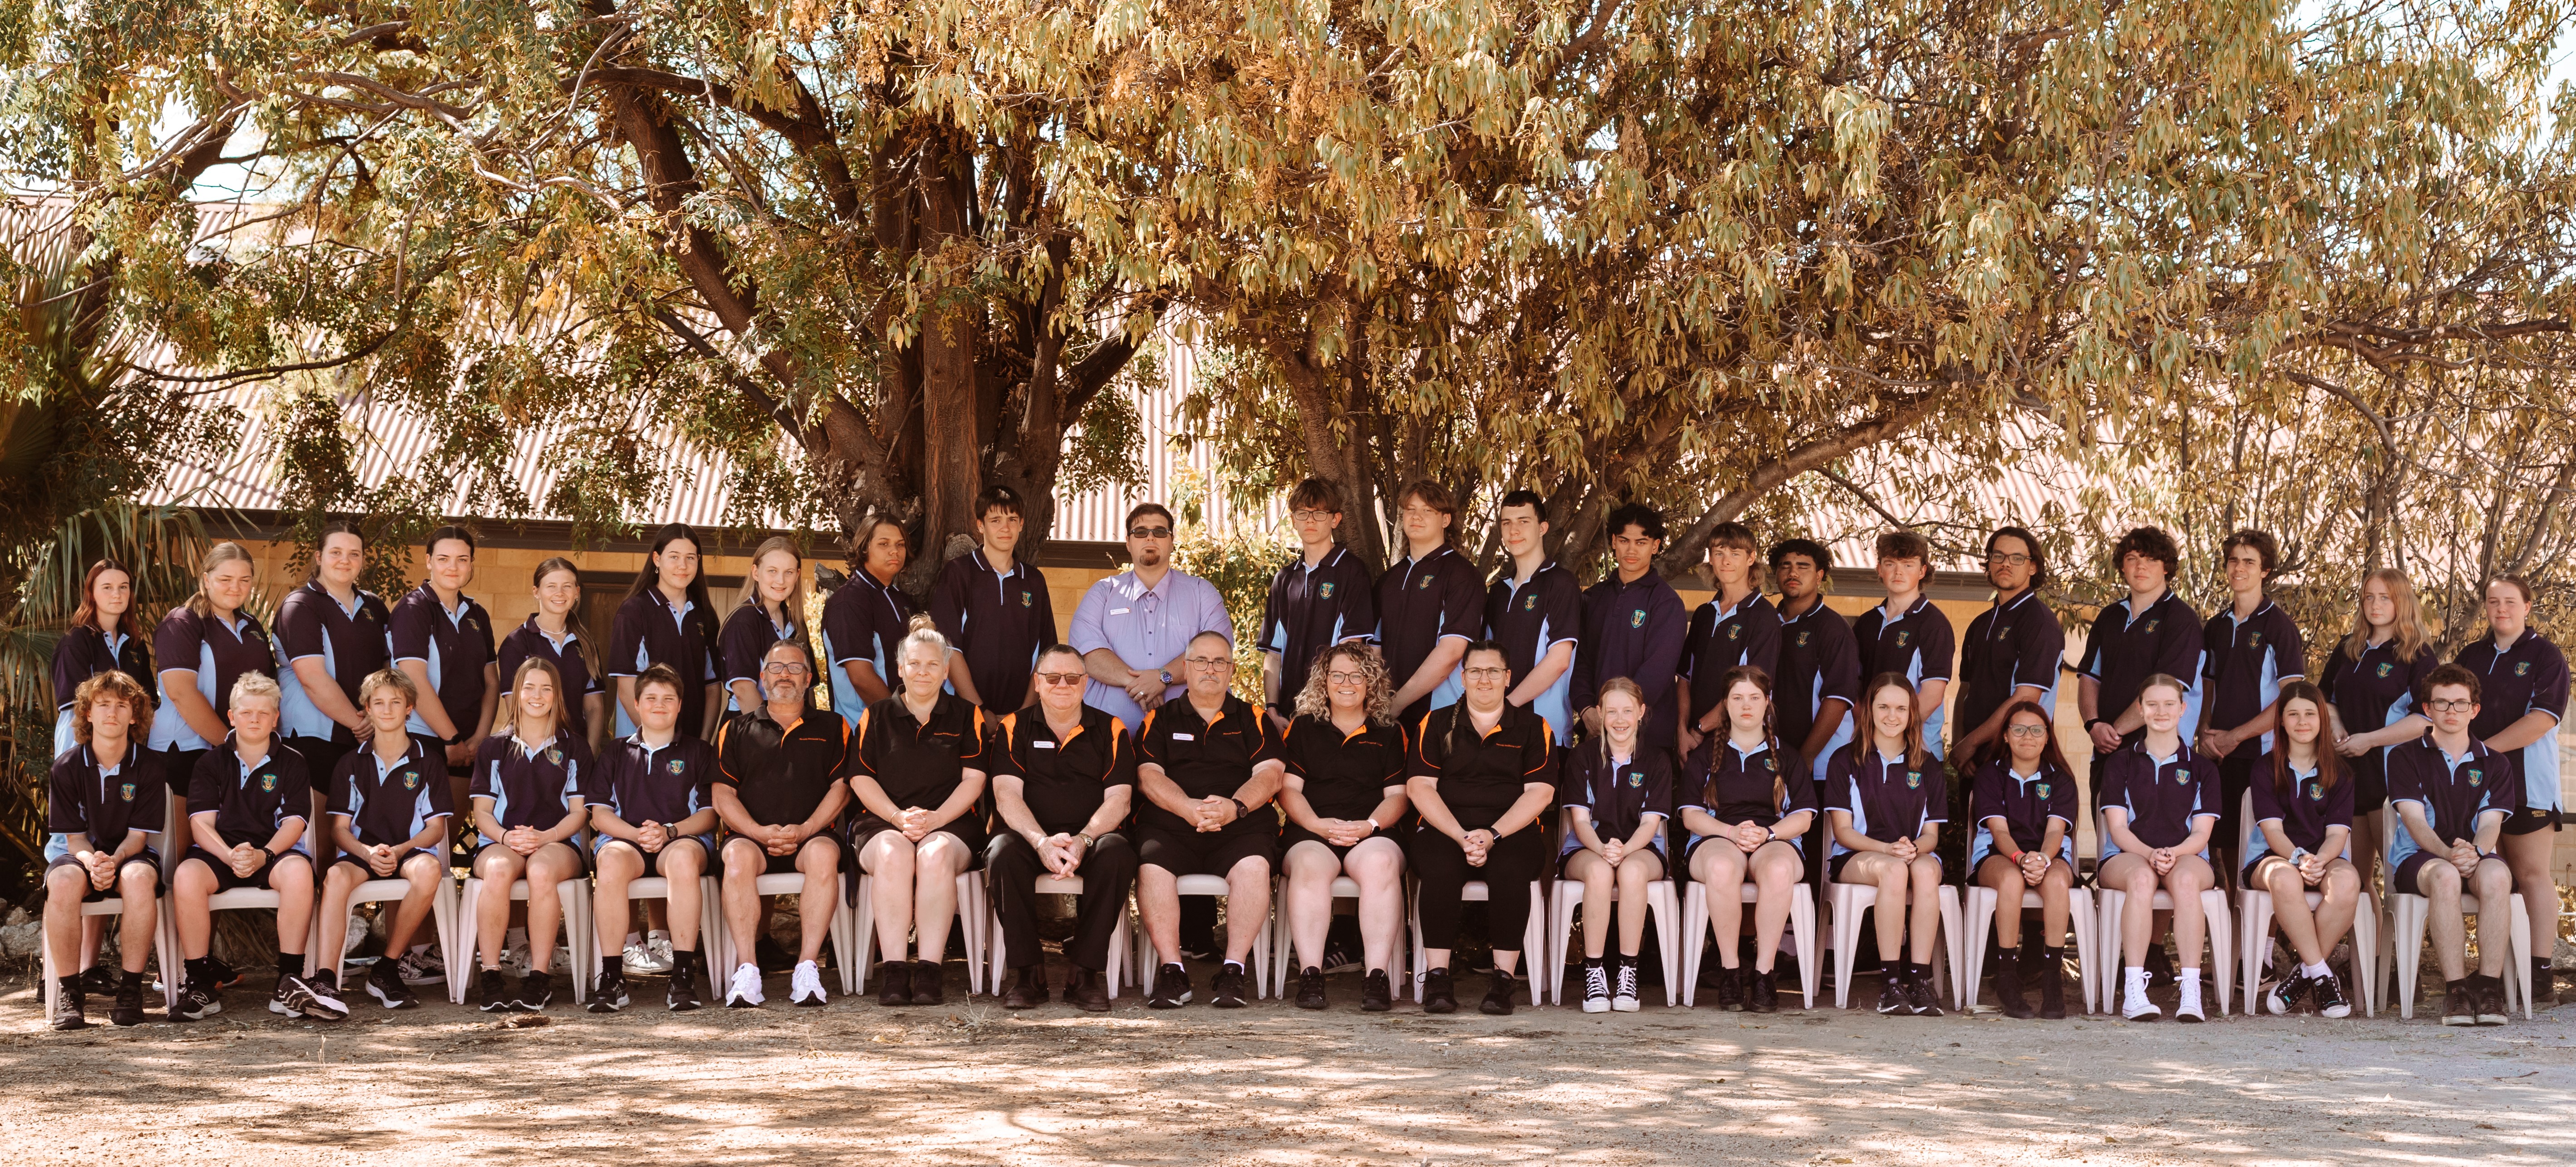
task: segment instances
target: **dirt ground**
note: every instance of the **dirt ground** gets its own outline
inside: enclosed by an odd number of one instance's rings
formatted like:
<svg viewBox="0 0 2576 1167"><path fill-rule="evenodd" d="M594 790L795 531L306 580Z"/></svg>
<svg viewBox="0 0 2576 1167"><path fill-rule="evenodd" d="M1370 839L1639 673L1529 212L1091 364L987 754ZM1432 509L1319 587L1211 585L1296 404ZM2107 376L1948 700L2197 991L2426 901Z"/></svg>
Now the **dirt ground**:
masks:
<svg viewBox="0 0 2576 1167"><path fill-rule="evenodd" d="M333 1025L274 1018L246 983L207 1021L142 1027L46 1033L40 996L22 979L0 998L0 1142L10 1163L167 1164L359 1161L757 1163L856 1160L933 1164L1980 1163L2576 1163L2576 1005L2500 1028L2445 1029L2421 1010L2415 1020L2232 1017L2204 1024L1882 1018L1861 1008L1755 1015L1649 1007L1634 1015L1524 1006L1513 1018L1357 1012L1358 978L1334 977L1335 1009L1315 1014L1267 1000L1241 1012L1147 1010L1130 994L1109 1015L1083 1015L1060 1003L1014 1016L985 998L964 1002L963 964L950 965L949 1006L901 1010L843 998L820 1010L787 1007L779 976L766 1009L665 1013L658 978L635 981L637 1008L602 1017L559 1002L542 1027L512 1028L445 1002L394 1014L361 997L351 1020ZM1471 1010L1483 984L1471 976L1460 986Z"/></svg>

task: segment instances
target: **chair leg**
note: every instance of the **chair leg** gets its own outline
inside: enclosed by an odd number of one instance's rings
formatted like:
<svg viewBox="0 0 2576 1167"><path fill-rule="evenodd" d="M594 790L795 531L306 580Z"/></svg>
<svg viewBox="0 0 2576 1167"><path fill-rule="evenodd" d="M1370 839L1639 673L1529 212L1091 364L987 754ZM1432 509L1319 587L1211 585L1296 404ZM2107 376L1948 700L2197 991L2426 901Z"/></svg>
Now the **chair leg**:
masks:
<svg viewBox="0 0 2576 1167"><path fill-rule="evenodd" d="M1791 922L1796 945L1798 949L1801 975L1802 1008L1813 1010L1821 979L1820 956L1817 940L1816 904L1810 887L1800 883L1794 888L1791 903Z"/></svg>
<svg viewBox="0 0 2576 1167"><path fill-rule="evenodd" d="M1704 936L1711 926L1707 920L1706 887L1696 880L1690 880L1684 895L1682 913L1681 966L1675 978L1681 980L1680 991L1682 1006L1687 1008L1695 1006L1695 983L1705 947Z"/></svg>
<svg viewBox="0 0 2576 1167"><path fill-rule="evenodd" d="M1549 919L1554 946L1563 949L1569 942L1573 916L1580 906L1584 892L1582 884L1559 878L1554 884L1554 893L1542 904ZM1538 959L1540 954L1524 953L1531 961L1531 991L1533 1004L1545 1003L1552 993L1557 1003L1562 1004L1564 965L1560 960L1551 966Z"/></svg>
<svg viewBox="0 0 2576 1167"><path fill-rule="evenodd" d="M1650 885L1649 892L1654 921L1657 929L1659 953L1664 972L1666 1007L1671 1008L1679 1003L1679 963L1677 917L1679 912L1673 880L1665 879Z"/></svg>
<svg viewBox="0 0 2576 1167"><path fill-rule="evenodd" d="M2075 887L2070 889L2070 916L2078 957L2078 978L2084 1013L2093 1013L2096 1004L2097 950L2096 921L2092 894L2088 888ZM2062 975L2062 970L2052 970L2052 975Z"/></svg>
<svg viewBox="0 0 2576 1167"><path fill-rule="evenodd" d="M1962 982L1963 1012L1973 1006L1981 997L1981 987L1985 961L1985 947L1991 933L1997 898L1993 890L1982 886L1971 886L1967 893L1964 924L1966 963Z"/></svg>

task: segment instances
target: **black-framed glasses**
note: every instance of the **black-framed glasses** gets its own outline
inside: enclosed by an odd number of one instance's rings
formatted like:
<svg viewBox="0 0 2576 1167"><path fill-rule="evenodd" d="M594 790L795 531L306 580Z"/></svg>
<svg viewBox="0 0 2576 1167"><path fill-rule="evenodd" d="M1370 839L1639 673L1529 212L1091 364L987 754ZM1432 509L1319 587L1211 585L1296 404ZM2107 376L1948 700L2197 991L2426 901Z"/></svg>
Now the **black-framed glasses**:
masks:
<svg viewBox="0 0 2576 1167"><path fill-rule="evenodd" d="M2470 712L2476 707L2476 702L2469 700L2455 700L2435 699L2426 701L2426 708L2433 712Z"/></svg>
<svg viewBox="0 0 2576 1167"><path fill-rule="evenodd" d="M1987 564L2017 567L2029 565L2032 561L2031 556L2021 553L1989 553L1986 559Z"/></svg>
<svg viewBox="0 0 2576 1167"><path fill-rule="evenodd" d="M1229 658L1210 658L1193 656L1185 658L1185 662L1191 666L1206 670L1214 670L1232 668L1235 663Z"/></svg>
<svg viewBox="0 0 2576 1167"><path fill-rule="evenodd" d="M795 662L769 662L762 667L765 674L786 676L805 675L811 671L808 665Z"/></svg>

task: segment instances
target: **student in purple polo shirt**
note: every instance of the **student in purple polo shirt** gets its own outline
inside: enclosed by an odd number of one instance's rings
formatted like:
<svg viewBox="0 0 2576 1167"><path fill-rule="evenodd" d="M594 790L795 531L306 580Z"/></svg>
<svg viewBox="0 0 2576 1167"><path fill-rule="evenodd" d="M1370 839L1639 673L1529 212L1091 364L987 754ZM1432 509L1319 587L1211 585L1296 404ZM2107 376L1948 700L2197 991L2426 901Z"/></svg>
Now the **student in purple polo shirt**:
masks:
<svg viewBox="0 0 2576 1167"><path fill-rule="evenodd" d="M498 674L504 683L503 704L512 699L506 685L517 676L521 664L534 656L554 666L564 685L563 715L573 734L598 749L604 746L613 723L592 640L578 617L582 588L580 572L567 558L550 557L536 567L532 581L535 610L527 621L503 638L498 651Z"/></svg>
<svg viewBox="0 0 2576 1167"><path fill-rule="evenodd" d="M638 728L634 710L636 679L650 665L667 664L685 681L679 725L681 734L710 739L725 707L718 696L720 629L701 569L701 541L687 524L671 523L657 531L649 556L615 615L605 667L615 687L616 735L630 735Z"/></svg>
<svg viewBox="0 0 2576 1167"><path fill-rule="evenodd" d="M73 697L82 683L103 672L119 671L147 686L152 675L148 637L141 613L134 610L133 572L114 559L100 559L87 568L81 590L81 602L55 648L50 661L50 677L57 710L52 753L58 756L76 744ZM148 702L135 711L148 724L151 709Z"/></svg>
<svg viewBox="0 0 2576 1167"><path fill-rule="evenodd" d="M1769 558L1771 572L1782 592L1777 607L1781 624L1775 708L1776 732L1820 778L1822 761L1855 736L1851 713L1860 679L1857 642L1848 620L1825 603L1822 590L1829 585L1832 561L1823 545L1807 539L1789 539L1773 545Z"/></svg>
<svg viewBox="0 0 2576 1167"><path fill-rule="evenodd" d="M590 805L598 893L593 901L597 938L603 954L628 944L629 888L635 879L657 877L667 880L672 951L665 1005L675 1013L700 1008L695 986L703 966L698 925L703 902L700 880L714 858L714 831L719 822L712 791L718 764L712 744L677 733L682 681L667 665L647 668L638 679L636 702L642 723L636 734L613 741L594 765L585 801ZM628 1003L623 962L604 962L589 1004L591 1012L613 1012Z"/></svg>
<svg viewBox="0 0 2576 1167"><path fill-rule="evenodd" d="M1643 744L1637 733L1646 709L1636 683L1625 678L1612 678L1598 695L1604 728L1598 735L1565 753L1559 777L1559 805L1565 816L1559 859L1564 879L1582 883L1583 1011L1635 1012L1640 1008L1638 964L1649 908L1648 887L1667 872L1664 827L1674 811L1675 764L1668 749ZM1606 959L1615 910L1618 949L1614 958Z"/></svg>
<svg viewBox="0 0 2576 1167"><path fill-rule="evenodd" d="M1720 731L1724 721L1722 680L1727 670L1739 665L1751 665L1770 677L1777 677L1780 622L1775 608L1760 593L1759 550L1750 529L1729 521L1712 529L1707 545L1707 559L1718 593L1693 613L1685 635L1677 683L1681 704L1676 746L1684 756L1697 749L1703 737Z"/></svg>
<svg viewBox="0 0 2576 1167"><path fill-rule="evenodd" d="M1933 945L1936 939L1942 864L1936 848L1948 803L1942 766L1923 750L1914 689L1898 674L1878 674L1861 689L1868 733L1833 753L1821 786L1833 847L1826 874L1830 882L1876 885L1879 907L1873 911L1878 949L1888 960L1905 955L1897 975L1886 978L1876 1010L1883 1015L1943 1016L1932 982Z"/></svg>
<svg viewBox="0 0 2576 1167"><path fill-rule="evenodd" d="M1571 676L1581 625L1581 588L1575 577L1546 554L1545 539L1548 529L1545 499L1536 492L1524 489L1509 492L1499 501L1497 524L1509 563L1487 589L1484 607L1484 636L1503 645L1515 682L1506 700L1539 713L1557 733L1560 746L1571 740L1573 721L1569 707Z"/></svg>
<svg viewBox="0 0 2576 1167"><path fill-rule="evenodd" d="M332 994L320 991L302 976L316 889L308 841L309 784L301 760L276 737L280 692L275 680L263 674L245 673L234 683L226 711L234 732L200 757L191 779L190 842L172 875L172 916L186 973L173 1018L194 1021L221 1010L220 989L240 976L211 955L211 898L220 892L262 887L277 892L278 977L268 1008L286 1017L333 1021L346 1017L346 1007Z"/></svg>
<svg viewBox="0 0 2576 1167"><path fill-rule="evenodd" d="M2454 663L2479 674L2484 697L2470 732L2512 764L2520 786L2504 804L2513 812L2504 827L2500 852L2513 873L2515 889L2524 896L2534 938L2554 935L2558 900L2552 872L2553 839L2562 822L2559 722L2570 701L2570 667L2560 648L2529 626L2533 588L2520 576L2501 576L2489 581L2485 593L2488 633L2463 647ZM2555 1000L2548 953L2534 952L2533 1003L2544 1006Z"/></svg>
<svg viewBox="0 0 2576 1167"><path fill-rule="evenodd" d="M325 965L311 977L317 988L339 996L338 976L349 920L348 902L355 889L373 879L403 879L410 884L387 926L386 953L404 953L431 914L438 888L449 876L446 846L455 812L443 754L405 732L417 693L409 677L398 670L382 669L362 679L357 702L368 718L369 744L341 758L328 780L326 828L340 854L327 866L320 901L318 955ZM417 1003L394 958L374 962L365 989L388 1009L413 1008Z"/></svg>
<svg viewBox="0 0 2576 1167"><path fill-rule="evenodd" d="M1922 591L1931 570L1929 541L1913 531L1894 530L1883 533L1875 544L1876 572L1887 592L1887 599L1853 621L1853 634L1858 646L1858 677L1890 672L1906 676L1915 686L1922 716L1924 749L1936 759L1946 757L1943 736L1946 701L1956 653L1955 634L1948 617Z"/></svg>
<svg viewBox="0 0 2576 1167"><path fill-rule="evenodd" d="M945 563L933 588L931 614L938 629L953 647L949 665L949 686L956 694L998 718L1032 704L1038 696L1031 680L1037 653L1058 638L1047 579L1037 567L1016 555L1025 524L1022 496L1006 485L988 486L976 499L978 548Z"/></svg>
<svg viewBox="0 0 2576 1167"><path fill-rule="evenodd" d="M2185 698L2184 725L2199 724L2202 623L2198 614L2169 588L2179 563L2179 547L2160 528L2140 527L2127 532L2111 551L2113 563L2128 588L2129 595L2104 607L2093 623L2078 667L2078 707L2093 747L2089 782L2097 797L2108 756L2143 733L2144 721L2136 700L2139 684L2149 675L2166 674L2193 686Z"/></svg>
<svg viewBox="0 0 2576 1167"><path fill-rule="evenodd" d="M1995 985L1999 1006L2007 1017L2063 1019L2063 950L2075 877L2072 837L2079 808L2075 779L2057 745L2048 713L2025 700L2007 708L2003 750L1975 774L1972 804L1976 826L1969 859L1972 878L1995 893ZM2043 999L2035 1012L2024 998L2020 940L2025 893L2036 892L2042 900L2042 962L2032 970Z"/></svg>
<svg viewBox="0 0 2576 1167"><path fill-rule="evenodd" d="M143 964L152 947L161 884L159 844L167 790L158 770L162 757L143 748L133 731L150 700L138 681L120 671L110 670L84 680L73 692L75 745L54 759L49 773L46 827L53 835L46 854L43 942L50 946L57 977L56 1031L84 1029L85 962L95 961L96 949L84 934L81 905L116 898L122 903L119 934L122 977L113 983L116 999L110 1018L119 1027L142 1023Z"/></svg>
<svg viewBox="0 0 2576 1167"><path fill-rule="evenodd" d="M1753 665L1728 668L1722 680L1728 728L1683 761L1680 817L1688 836L1682 855L1690 876L1706 887L1705 900L1717 942L1711 946L1721 970L1713 975L1719 1009L1771 1014L1777 1010L1775 963L1781 934L1790 916L1792 893L1803 877L1807 837L1820 812L1813 775L1789 761L1794 757L1772 732L1771 680ZM1747 976L1739 941L1742 917L1741 888L1748 881L1756 886L1753 965Z"/></svg>
<svg viewBox="0 0 2576 1167"><path fill-rule="evenodd" d="M283 694L282 729L288 745L304 759L308 775L322 780L314 789L313 821L326 822L330 778L341 759L358 748L369 723L357 694L364 679L389 666L388 612L380 597L356 587L366 562L365 540L353 522L336 521L325 526L314 558L312 578L281 601L275 622L278 654L288 667L279 674ZM319 841L317 859L327 872L336 841L327 831Z"/></svg>
<svg viewBox="0 0 2576 1167"><path fill-rule="evenodd" d="M1297 716L1298 697L1306 691L1309 671L1323 649L1350 640L1367 640L1377 632L1374 585L1366 566L1340 540L1342 508L1339 489L1328 480L1309 478L1299 483L1289 497L1291 523L1301 543L1300 555L1282 566L1272 579L1257 642L1264 659L1263 685L1275 728L1283 730Z"/></svg>
<svg viewBox="0 0 2576 1167"><path fill-rule="evenodd" d="M2276 1016L2289 1013L2303 997L2312 996L2321 1016L2345 1018L2351 1009L2325 957L2350 929L2360 904L2360 878L2349 858L2354 787L2345 766L2326 744L2326 701L2317 686L2303 680L2282 687L2275 747L2258 765L2250 793L2255 824L2240 885L2270 892L2274 919L2300 961L2297 968L2262 995L2263 1007ZM2321 902L2312 913L2304 898L2309 890L2320 892ZM2269 934L2255 939L2258 949L2268 948Z"/></svg>
<svg viewBox="0 0 2576 1167"><path fill-rule="evenodd" d="M552 1000L551 951L562 916L556 884L588 874L574 837L586 821L584 786L593 758L585 742L571 735L560 716L561 678L549 663L531 657L512 680L515 715L507 735L490 735L481 742L471 768L471 814L480 839L470 864L488 889L465 907L478 915L474 933L480 940L479 998L482 1012L542 1012ZM508 987L500 970L512 907L511 886L526 878L529 961L515 994ZM567 931L568 945L588 941Z"/></svg>
<svg viewBox="0 0 2576 1167"><path fill-rule="evenodd" d="M2064 630L2037 590L2049 581L2044 551L2036 536L2021 528L2006 526L1989 535L1986 545L1986 573L1996 593L1991 607L1972 621L1963 639L1953 754L1963 765L1974 765L1998 744L2004 709L2017 700L2031 700L2053 713L2064 644Z"/></svg>
<svg viewBox="0 0 2576 1167"><path fill-rule="evenodd" d="M2422 713L2423 681L2439 663L2410 581L2401 569L2381 568L2363 578L2352 630L2337 646L2321 673L2320 688L2328 702L2329 730L2335 751L2346 760L2354 783L2352 858L2371 912L2379 910L2374 873L2387 841L2381 837L2377 812L2387 803L2386 764L2387 752L2422 735L2431 723Z"/></svg>
<svg viewBox="0 0 2576 1167"><path fill-rule="evenodd" d="M2278 567L2278 545L2269 533L2248 529L2232 533L2222 545L2222 567L2234 602L2211 616L2204 628L2203 673L2207 686L2195 741L2199 752L2219 763L2220 781L2216 842L2221 872L2234 874L2239 802L2250 784L2255 762L2271 748L2281 686L2305 676L2304 640L2294 620L2267 596L2267 583Z"/></svg>
<svg viewBox="0 0 2576 1167"><path fill-rule="evenodd" d="M1653 567L1668 531L1661 513L1645 503L1627 503L1612 511L1607 520L1613 571L1584 593L1582 626L1568 699L1589 732L1599 730L1597 698L1602 681L1623 676L1637 683L1649 710L1640 732L1647 745L1674 750L1679 719L1678 675L1689 615L1676 591Z"/></svg>
<svg viewBox="0 0 2576 1167"><path fill-rule="evenodd" d="M738 712L762 705L760 674L765 653L780 639L810 645L805 625L801 559L790 539L774 535L758 546L752 557L752 570L740 602L724 620L720 633L720 665L727 712Z"/></svg>
<svg viewBox="0 0 2576 1167"><path fill-rule="evenodd" d="M1399 524L1405 539L1405 556L1392 563L1376 583L1377 638L1396 689L1394 697L1400 724L1412 725L1432 710L1457 702L1463 682L1458 669L1468 644L1483 634L1485 589L1481 571L1452 545L1459 507L1449 489L1428 479L1411 483L1397 498Z"/></svg>
<svg viewBox="0 0 2576 1167"><path fill-rule="evenodd" d="M904 637L915 609L911 598L893 584L908 560L908 547L901 525L881 512L862 520L856 541L861 561L826 602L822 616L823 650L831 685L832 711L853 729L866 708L890 695L895 665L894 649Z"/></svg>
<svg viewBox="0 0 2576 1167"><path fill-rule="evenodd" d="M2180 736L2186 689L2178 679L2160 674L2144 679L2138 695L2147 731L2140 741L2112 754L2099 803L2105 827L2097 878L2101 886L2126 893L2121 924L2124 984L2120 1015L2131 1021L2153 1021L2163 1015L2147 998L2146 954L2154 942L2154 895L2160 888L2170 893L2174 934L2181 962L2176 1020L2204 1021L2199 966L2207 924L2198 895L2216 884L2207 849L2219 816L2211 803L2218 794L2217 764L2192 752Z"/></svg>
<svg viewBox="0 0 2576 1167"><path fill-rule="evenodd" d="M2432 725L2426 736L2394 748L2388 756L2389 799L2399 818L2388 845L2389 891L2426 897L2428 932L2446 988L2441 1020L2447 1026L2502 1025L2509 1019L2502 979L2508 954L2512 873L2500 850L2503 829L2521 796L2510 760L2476 738L2472 727L2483 709L2483 687L2478 673L2456 663L2437 667L2426 679L2425 711ZM2473 893L2479 900L2477 971L2470 975L2465 960L2467 933L2461 893Z"/></svg>
<svg viewBox="0 0 2576 1167"><path fill-rule="evenodd" d="M426 540L427 579L395 603L389 622L393 666L411 676L419 696L409 730L443 747L460 804L467 770L493 723L501 686L494 654L495 631L490 613L463 591L473 582L476 541L472 533L459 525L435 529Z"/></svg>
<svg viewBox="0 0 2576 1167"><path fill-rule="evenodd" d="M224 542L211 547L201 566L199 589L187 602L168 613L154 633L153 657L159 664L158 684L161 696L148 739L149 746L165 755L164 770L180 821L189 821L189 789L199 758L229 735L229 700L240 677L247 675L273 676L276 669L270 638L256 617L243 609L253 587L254 563L239 544Z"/></svg>

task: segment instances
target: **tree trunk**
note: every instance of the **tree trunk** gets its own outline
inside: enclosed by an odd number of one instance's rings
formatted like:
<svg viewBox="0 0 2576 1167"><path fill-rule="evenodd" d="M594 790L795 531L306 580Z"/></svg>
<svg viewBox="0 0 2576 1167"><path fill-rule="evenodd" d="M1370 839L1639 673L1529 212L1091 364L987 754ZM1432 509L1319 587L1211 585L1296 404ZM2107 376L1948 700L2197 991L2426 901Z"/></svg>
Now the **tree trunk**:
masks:
<svg viewBox="0 0 2576 1167"><path fill-rule="evenodd" d="M972 502L980 487L977 357L983 324L981 306L971 286L975 248L968 211L975 194L968 158L953 131L941 130L925 146L919 167L925 264L935 278L919 334L922 359L921 549L903 578L908 590L924 591L945 559L950 539L972 534Z"/></svg>

